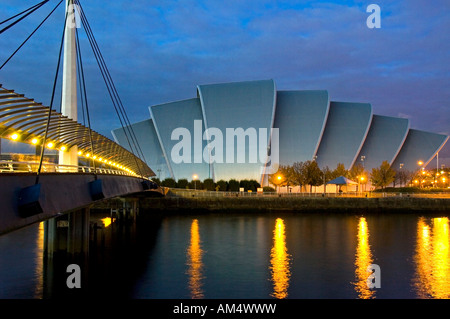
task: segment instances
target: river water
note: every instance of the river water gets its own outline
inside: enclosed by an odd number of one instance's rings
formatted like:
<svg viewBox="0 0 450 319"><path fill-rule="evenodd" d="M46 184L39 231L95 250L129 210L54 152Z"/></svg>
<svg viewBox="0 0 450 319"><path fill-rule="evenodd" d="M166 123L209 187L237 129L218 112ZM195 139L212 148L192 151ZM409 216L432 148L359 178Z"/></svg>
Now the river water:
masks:
<svg viewBox="0 0 450 319"><path fill-rule="evenodd" d="M234 214L218 214L180 215L146 219L135 226L123 226L106 218L102 219L94 237L91 233L90 261L81 266L81 271L88 274L88 278L79 291L86 296L110 296L143 299L176 299L180 298L233 299L301 299L305 298L336 299L379 298L383 299L450 298L450 253L449 214L442 215L391 213L361 215L328 213ZM0 237L0 298L51 298L59 296L60 290L54 288L58 285L63 286L68 275L65 263L55 263L51 267L43 262L43 225L37 224ZM375 269L373 264L379 267L368 284L368 267ZM53 276L59 271L62 276Z"/></svg>

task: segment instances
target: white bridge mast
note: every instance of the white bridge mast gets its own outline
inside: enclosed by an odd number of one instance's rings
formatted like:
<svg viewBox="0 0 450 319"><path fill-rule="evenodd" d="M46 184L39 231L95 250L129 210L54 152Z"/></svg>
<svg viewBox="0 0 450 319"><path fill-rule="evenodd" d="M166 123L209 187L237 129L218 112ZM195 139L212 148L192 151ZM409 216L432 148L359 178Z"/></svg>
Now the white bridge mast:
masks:
<svg viewBox="0 0 450 319"><path fill-rule="evenodd" d="M73 0L66 0L66 7L65 14L67 18L65 29L64 42L63 68L62 85L62 104L61 111L63 115L76 121L77 121L77 76L76 72L77 68L76 61L76 25ZM59 164L66 165L71 165L78 166L78 148L76 145L67 150L59 152Z"/></svg>

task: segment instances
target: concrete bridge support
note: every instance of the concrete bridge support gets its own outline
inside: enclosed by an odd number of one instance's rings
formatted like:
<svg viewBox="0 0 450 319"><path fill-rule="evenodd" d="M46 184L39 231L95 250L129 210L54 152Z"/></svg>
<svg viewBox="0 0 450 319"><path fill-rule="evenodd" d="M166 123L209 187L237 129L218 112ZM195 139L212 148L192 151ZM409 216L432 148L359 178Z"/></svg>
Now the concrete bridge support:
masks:
<svg viewBox="0 0 450 319"><path fill-rule="evenodd" d="M52 218L44 222L44 250L46 258L52 258L58 255L62 255L66 256L70 259L84 259L88 257L89 250L90 208L83 208L79 210L70 212L66 214Z"/></svg>
<svg viewBox="0 0 450 319"><path fill-rule="evenodd" d="M115 204L116 205L111 205L110 212L111 210L111 218L116 218L119 222L128 221L136 222L137 217L139 212L139 198L130 198L119 198L120 202Z"/></svg>

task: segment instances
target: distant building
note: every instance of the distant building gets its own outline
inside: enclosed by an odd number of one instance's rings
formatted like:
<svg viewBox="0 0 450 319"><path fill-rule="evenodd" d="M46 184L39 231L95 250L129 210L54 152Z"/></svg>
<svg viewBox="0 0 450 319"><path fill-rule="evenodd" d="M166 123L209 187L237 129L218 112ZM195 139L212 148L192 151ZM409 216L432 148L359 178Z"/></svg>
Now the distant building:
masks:
<svg viewBox="0 0 450 319"><path fill-rule="evenodd" d="M273 80L202 85L197 86L197 97L149 107L150 118L131 125L148 164L160 179L171 177L175 179L186 178L190 181L195 174L199 179L212 178L216 181L223 179L253 179L264 182L269 171L266 167L310 160L316 160L320 168L328 167L333 170L340 162L348 169L359 163L369 172L386 160L395 168L414 171L420 168L417 163L421 160L425 167L450 138L445 135L411 129L408 119L391 117L374 114L371 104L330 101L327 90L278 91ZM130 150L126 133L128 129L119 128L112 131L114 138L122 146Z"/></svg>

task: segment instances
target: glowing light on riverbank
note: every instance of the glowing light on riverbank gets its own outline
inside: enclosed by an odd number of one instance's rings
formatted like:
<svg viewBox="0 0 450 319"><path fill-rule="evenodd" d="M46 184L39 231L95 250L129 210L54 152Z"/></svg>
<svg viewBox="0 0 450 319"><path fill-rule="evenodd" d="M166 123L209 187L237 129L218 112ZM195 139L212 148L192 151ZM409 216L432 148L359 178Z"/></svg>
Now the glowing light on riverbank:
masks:
<svg viewBox="0 0 450 319"><path fill-rule="evenodd" d="M417 238L415 260L416 267L415 286L420 298L450 299L450 254L449 221L448 217L442 218L433 218L430 226L423 217L419 219L417 229Z"/></svg>
<svg viewBox="0 0 450 319"><path fill-rule="evenodd" d="M358 225L358 232L357 239L358 243L356 252L355 267L356 267L355 272L356 282L353 283L355 287L355 291L357 292L360 299L369 299L374 298L375 291L370 289L367 284L367 280L370 274L367 270L369 266L373 263L373 259L369 243L369 233L367 221L364 217L360 217Z"/></svg>
<svg viewBox="0 0 450 319"><path fill-rule="evenodd" d="M290 278L290 257L287 251L286 242L285 231L285 227L283 219L277 218L275 226L273 240L273 246L271 250L271 269L273 285L273 291L272 296L278 299L285 299L288 295L288 290Z"/></svg>
<svg viewBox="0 0 450 319"><path fill-rule="evenodd" d="M100 220L102 221L105 228L107 228L112 223L112 219L109 217L107 217Z"/></svg>
<svg viewBox="0 0 450 319"><path fill-rule="evenodd" d="M189 287L191 294L191 299L200 299L204 297L202 286L203 274L202 275L203 267L203 263L202 259L203 251L201 247L201 242L200 238L198 220L194 219L191 225L191 234L190 245L187 252L187 260L189 280Z"/></svg>

